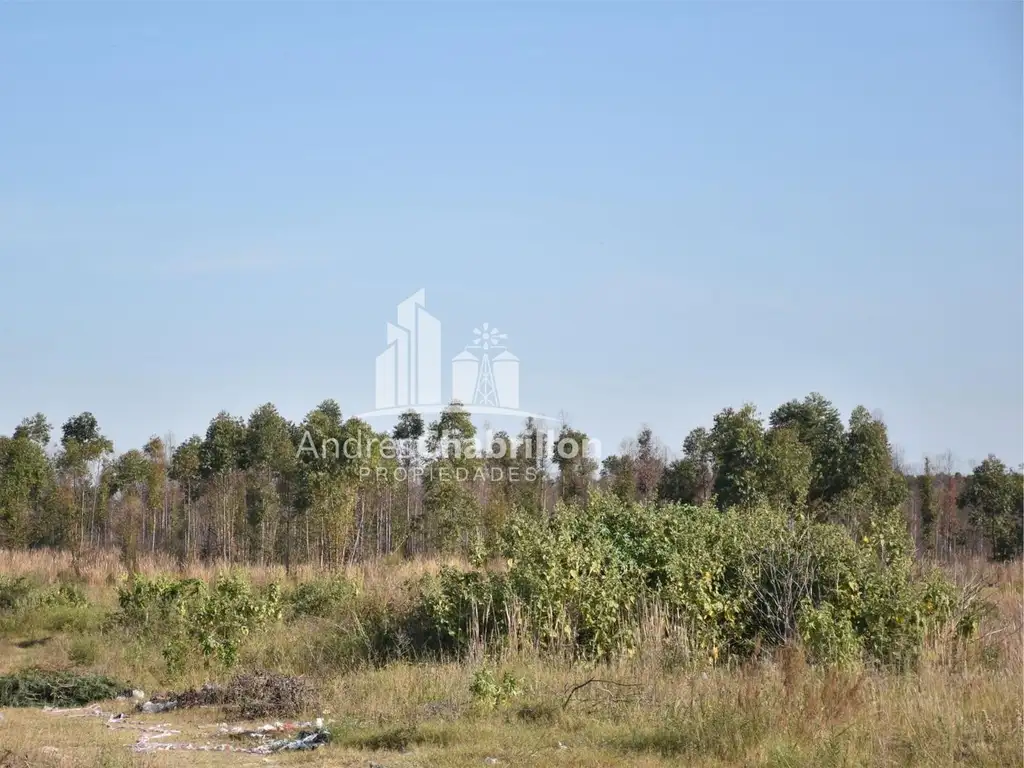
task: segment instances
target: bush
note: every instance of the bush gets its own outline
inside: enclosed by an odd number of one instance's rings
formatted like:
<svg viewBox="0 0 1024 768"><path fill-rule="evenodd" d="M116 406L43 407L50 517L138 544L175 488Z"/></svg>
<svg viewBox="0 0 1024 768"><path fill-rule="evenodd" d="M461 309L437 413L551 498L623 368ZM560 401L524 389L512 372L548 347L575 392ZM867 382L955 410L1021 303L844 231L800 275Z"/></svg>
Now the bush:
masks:
<svg viewBox="0 0 1024 768"><path fill-rule="evenodd" d="M862 649L849 616L834 609L831 603L825 603L819 608L815 608L808 600L804 600L798 619L800 636L813 661L839 666L844 666L852 663L859 658Z"/></svg>
<svg viewBox="0 0 1024 768"><path fill-rule="evenodd" d="M356 590L353 584L341 576L328 579L311 581L299 584L284 595L284 602L289 618L295 618L307 616L321 618L325 618L338 615L356 596Z"/></svg>
<svg viewBox="0 0 1024 768"><path fill-rule="evenodd" d="M906 529L895 513L870 516L857 540L840 525L792 519L774 510L720 512L712 507L628 504L608 495L594 494L586 511L561 505L549 521L513 514L500 541L508 567L505 573L446 569L423 585L419 614L426 635L434 635L442 649L464 651L477 642L507 641L515 632L545 649L569 649L572 654L595 659L632 651L642 617L654 606L687 633L696 650L716 659L720 649L734 656L747 656L757 648L803 641L819 663L846 664L860 658L900 666L916 661L927 627L949 619L954 595L952 586L937 574L915 579Z"/></svg>
<svg viewBox="0 0 1024 768"><path fill-rule="evenodd" d="M34 585L24 576L11 576L0 574L0 612L12 612L28 604L31 596L35 589Z"/></svg>
<svg viewBox="0 0 1024 768"><path fill-rule="evenodd" d="M199 652L206 666L215 661L225 668L233 667L237 661L240 643L249 634L281 619L280 593L277 585L271 584L264 595L254 593L249 583L237 575L221 574L211 587L202 581L194 579L176 580L160 577L152 579L137 575L118 589L119 611L114 615L115 624L145 637L160 639L163 643L162 652L170 674L181 673L190 656Z"/></svg>
<svg viewBox="0 0 1024 768"><path fill-rule="evenodd" d="M474 673L470 688L471 693L475 700L490 708L494 708L505 703L512 698L522 695L521 681L509 672L504 673L500 682L494 677L493 673L486 669L481 669Z"/></svg>
<svg viewBox="0 0 1024 768"><path fill-rule="evenodd" d="M0 675L0 708L11 707L39 707L43 706L70 707L82 706L97 701L113 699L130 691L130 686L101 675L81 674L64 670L46 670L32 667L11 675Z"/></svg>

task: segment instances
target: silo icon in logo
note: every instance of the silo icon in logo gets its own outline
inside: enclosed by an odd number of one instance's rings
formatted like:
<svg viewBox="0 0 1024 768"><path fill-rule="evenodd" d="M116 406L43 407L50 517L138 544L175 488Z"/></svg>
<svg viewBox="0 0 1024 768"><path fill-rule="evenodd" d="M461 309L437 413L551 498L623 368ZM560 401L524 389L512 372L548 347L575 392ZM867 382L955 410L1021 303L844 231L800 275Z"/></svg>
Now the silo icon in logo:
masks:
<svg viewBox="0 0 1024 768"><path fill-rule="evenodd" d="M500 407L510 409L519 409L519 359L509 351L505 350L495 357L492 366L494 381Z"/></svg>

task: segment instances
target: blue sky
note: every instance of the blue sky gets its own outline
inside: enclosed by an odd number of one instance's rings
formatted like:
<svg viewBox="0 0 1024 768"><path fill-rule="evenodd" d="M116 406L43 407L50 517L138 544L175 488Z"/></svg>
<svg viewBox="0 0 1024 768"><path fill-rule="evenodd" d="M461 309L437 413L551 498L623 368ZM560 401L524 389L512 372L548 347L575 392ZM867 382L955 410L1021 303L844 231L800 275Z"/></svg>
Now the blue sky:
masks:
<svg viewBox="0 0 1024 768"><path fill-rule="evenodd" d="M484 320L500 327L521 361L521 406L567 417L611 448L646 422L672 448L724 406L754 401L765 415L784 400L821 390L847 414L858 402L881 411L908 461L950 450L964 464L993 452L1014 465L1024 460L1024 317L1022 313L1022 24L1020 3L375 3L333 3L25 3L0 6L0 433L40 409L58 426L71 414L91 409L120 451L140 445L151 433L200 434L220 408L242 415L269 400L294 420L329 396L349 415L373 408L374 364L397 303L422 287L445 332L445 355L455 354Z"/></svg>

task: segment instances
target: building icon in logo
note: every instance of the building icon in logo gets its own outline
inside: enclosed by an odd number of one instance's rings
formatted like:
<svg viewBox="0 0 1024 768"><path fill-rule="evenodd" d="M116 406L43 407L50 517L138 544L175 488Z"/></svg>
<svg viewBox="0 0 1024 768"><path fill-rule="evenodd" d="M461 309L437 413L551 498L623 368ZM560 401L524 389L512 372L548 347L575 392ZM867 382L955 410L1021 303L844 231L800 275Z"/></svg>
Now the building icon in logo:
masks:
<svg viewBox="0 0 1024 768"><path fill-rule="evenodd" d="M421 289L397 306L397 324L386 323L388 348L376 358L376 389L375 406L377 410L415 406L441 406L441 323L425 309L425 291ZM496 412L517 410L519 406L519 359L509 351L503 343L507 336L486 323L474 330L474 341L452 359L452 400Z"/></svg>
<svg viewBox="0 0 1024 768"><path fill-rule="evenodd" d="M376 358L376 385L375 408L380 409L416 405L435 405L441 402L441 335L440 322L425 309L425 291L421 289L397 306L397 324L387 323L387 349Z"/></svg>

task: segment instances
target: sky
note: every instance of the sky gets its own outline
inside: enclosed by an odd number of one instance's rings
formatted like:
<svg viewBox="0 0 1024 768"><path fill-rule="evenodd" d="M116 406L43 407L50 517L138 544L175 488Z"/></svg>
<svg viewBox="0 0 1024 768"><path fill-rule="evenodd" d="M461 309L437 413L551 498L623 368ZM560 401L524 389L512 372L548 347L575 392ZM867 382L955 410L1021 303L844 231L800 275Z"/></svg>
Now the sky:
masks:
<svg viewBox="0 0 1024 768"><path fill-rule="evenodd" d="M965 470L992 452L1013 466L1024 461L1024 217L1021 4L993 2L513 3L36 2L0 4L0 435L39 410L54 424L89 409L120 452L141 445L151 434L200 435L220 409L243 417L268 400L295 421L328 397L349 416L374 408L374 366L399 302L421 289L442 327L445 359L460 351L483 321L498 327L520 361L520 407L563 417L601 441L607 454L645 423L672 450L720 409L753 401L765 418L780 403L818 390L848 415L858 403L880 412L907 463L950 451Z"/></svg>

